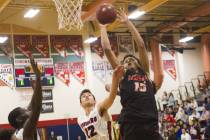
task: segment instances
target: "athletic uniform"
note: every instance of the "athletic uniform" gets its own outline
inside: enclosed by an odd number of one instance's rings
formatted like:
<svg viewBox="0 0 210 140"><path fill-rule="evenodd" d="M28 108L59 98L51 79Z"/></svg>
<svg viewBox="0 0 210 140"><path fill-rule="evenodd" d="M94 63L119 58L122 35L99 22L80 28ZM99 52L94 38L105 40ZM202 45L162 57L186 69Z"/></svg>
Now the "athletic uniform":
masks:
<svg viewBox="0 0 210 140"><path fill-rule="evenodd" d="M16 131L14 135L18 140L23 140L23 133L24 129L23 128L21 129ZM38 130L35 135L33 140L41 140L40 136L39 135Z"/></svg>
<svg viewBox="0 0 210 140"><path fill-rule="evenodd" d="M90 140L111 140L110 130L111 130L110 124L110 120L111 120L109 115L107 114L109 113L104 113L103 117L100 116L98 110L96 106L90 113L89 116L83 116L78 118L78 123L85 134L87 139Z"/></svg>
<svg viewBox="0 0 210 140"><path fill-rule="evenodd" d="M123 140L159 140L158 125L158 113L156 105L155 97L154 96L156 92L154 83L148 79L148 78L145 72L141 69L140 69L136 71L134 70L127 70L124 77L119 86L121 99L121 103L123 107L121 112L119 121L120 125L120 129Z"/></svg>

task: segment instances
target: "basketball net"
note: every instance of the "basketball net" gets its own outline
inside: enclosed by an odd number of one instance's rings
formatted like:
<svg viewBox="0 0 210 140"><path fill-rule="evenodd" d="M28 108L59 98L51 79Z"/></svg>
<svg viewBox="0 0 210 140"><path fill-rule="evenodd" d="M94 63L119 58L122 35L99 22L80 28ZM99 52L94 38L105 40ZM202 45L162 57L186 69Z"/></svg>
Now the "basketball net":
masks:
<svg viewBox="0 0 210 140"><path fill-rule="evenodd" d="M73 29L80 30L82 29L83 23L81 18L82 4L83 0L53 0L55 4L56 9L58 14L58 17L59 29L64 29L68 31Z"/></svg>

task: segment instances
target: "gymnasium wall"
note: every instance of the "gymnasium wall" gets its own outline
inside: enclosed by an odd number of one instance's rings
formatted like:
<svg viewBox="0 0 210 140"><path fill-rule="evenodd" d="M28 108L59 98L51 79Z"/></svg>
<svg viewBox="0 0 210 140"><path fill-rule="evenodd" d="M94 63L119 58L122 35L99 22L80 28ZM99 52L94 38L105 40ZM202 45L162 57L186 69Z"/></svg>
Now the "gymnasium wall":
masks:
<svg viewBox="0 0 210 140"><path fill-rule="evenodd" d="M160 97L164 91L170 92L170 91L174 89L178 89L178 87L184 85L185 82L190 82L192 78L196 78L199 74L203 74L203 65L201 57L201 44L189 44L197 49L193 50L185 50L183 54L177 52L173 58L168 52L163 52L162 55L162 59L165 60L175 60L175 62L177 77L175 81L164 69L164 78L162 86L159 90L157 95ZM177 95L174 96L177 98Z"/></svg>
<svg viewBox="0 0 210 140"><path fill-rule="evenodd" d="M105 98L109 94L105 91L104 84L109 83L111 79L110 75L106 80L106 82L104 82L99 78L96 75L92 70L92 61L97 60L103 60L99 56L94 53L90 54L90 49L89 45L84 45L85 51L85 57L84 57L86 77L86 82L84 86L73 77L69 80L71 81L69 87L59 80L60 79L55 78L55 86L53 89L53 96L54 112L50 113L40 114L40 120L49 120L71 118L75 118L84 113L80 107L79 98L79 93L82 89L87 88L91 89L93 93L96 97L96 100L99 102ZM189 80L195 76L195 77L199 74L203 73L201 57L200 46L199 44L196 44L196 50L188 50L183 53L184 54L176 53L173 58L168 52L163 52L162 56L164 60L175 60L176 67L177 73L177 77L175 81L172 77L168 75L168 74L165 70L163 75L165 75L163 84L157 95L157 97L161 95L164 90L169 91L176 88L184 82ZM7 118L9 111L18 106L26 107L30 100L32 93L32 89L18 89L6 87L0 87L0 104L1 102L0 111L1 109L0 116L0 124L7 124ZM110 112L112 114L119 114L121 109L120 101L119 97L117 97L113 106L111 107ZM125 54L120 54L118 58L122 58ZM4 56L0 59L4 58L6 60L3 62L9 62ZM153 77L152 69L151 71L151 77ZM150 58L151 60L151 56L149 53Z"/></svg>

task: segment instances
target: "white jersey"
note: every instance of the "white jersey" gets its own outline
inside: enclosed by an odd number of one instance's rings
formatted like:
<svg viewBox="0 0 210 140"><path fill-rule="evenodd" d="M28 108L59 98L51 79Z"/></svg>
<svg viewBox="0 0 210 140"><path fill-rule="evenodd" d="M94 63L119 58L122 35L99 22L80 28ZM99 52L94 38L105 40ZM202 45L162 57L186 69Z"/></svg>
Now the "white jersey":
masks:
<svg viewBox="0 0 210 140"><path fill-rule="evenodd" d="M19 140L23 140L23 133L24 129L23 128L15 132L14 136ZM37 130L37 140L41 140L40 136L39 135Z"/></svg>
<svg viewBox="0 0 210 140"><path fill-rule="evenodd" d="M89 116L82 116L78 118L78 123L85 134L87 139L90 140L109 140L110 135L109 131L111 130L108 130L109 128L108 122L111 121L110 117L107 112L105 113L104 113L103 117L100 116L98 110L96 106L90 113Z"/></svg>

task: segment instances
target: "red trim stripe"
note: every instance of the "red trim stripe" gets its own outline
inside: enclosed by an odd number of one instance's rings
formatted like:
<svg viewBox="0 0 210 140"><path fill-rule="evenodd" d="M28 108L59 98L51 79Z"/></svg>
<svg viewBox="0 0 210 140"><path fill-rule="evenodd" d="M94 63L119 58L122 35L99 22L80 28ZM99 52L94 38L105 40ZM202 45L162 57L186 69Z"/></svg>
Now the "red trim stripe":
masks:
<svg viewBox="0 0 210 140"><path fill-rule="evenodd" d="M38 127L43 127L52 126L61 125L65 125L67 124L67 120L68 120L69 125L73 125L77 124L77 118L70 118L70 119L61 119L51 120L39 121L38 123ZM13 128L8 124L0 124L0 128ZM112 115L112 120L115 121L116 121L119 115Z"/></svg>

